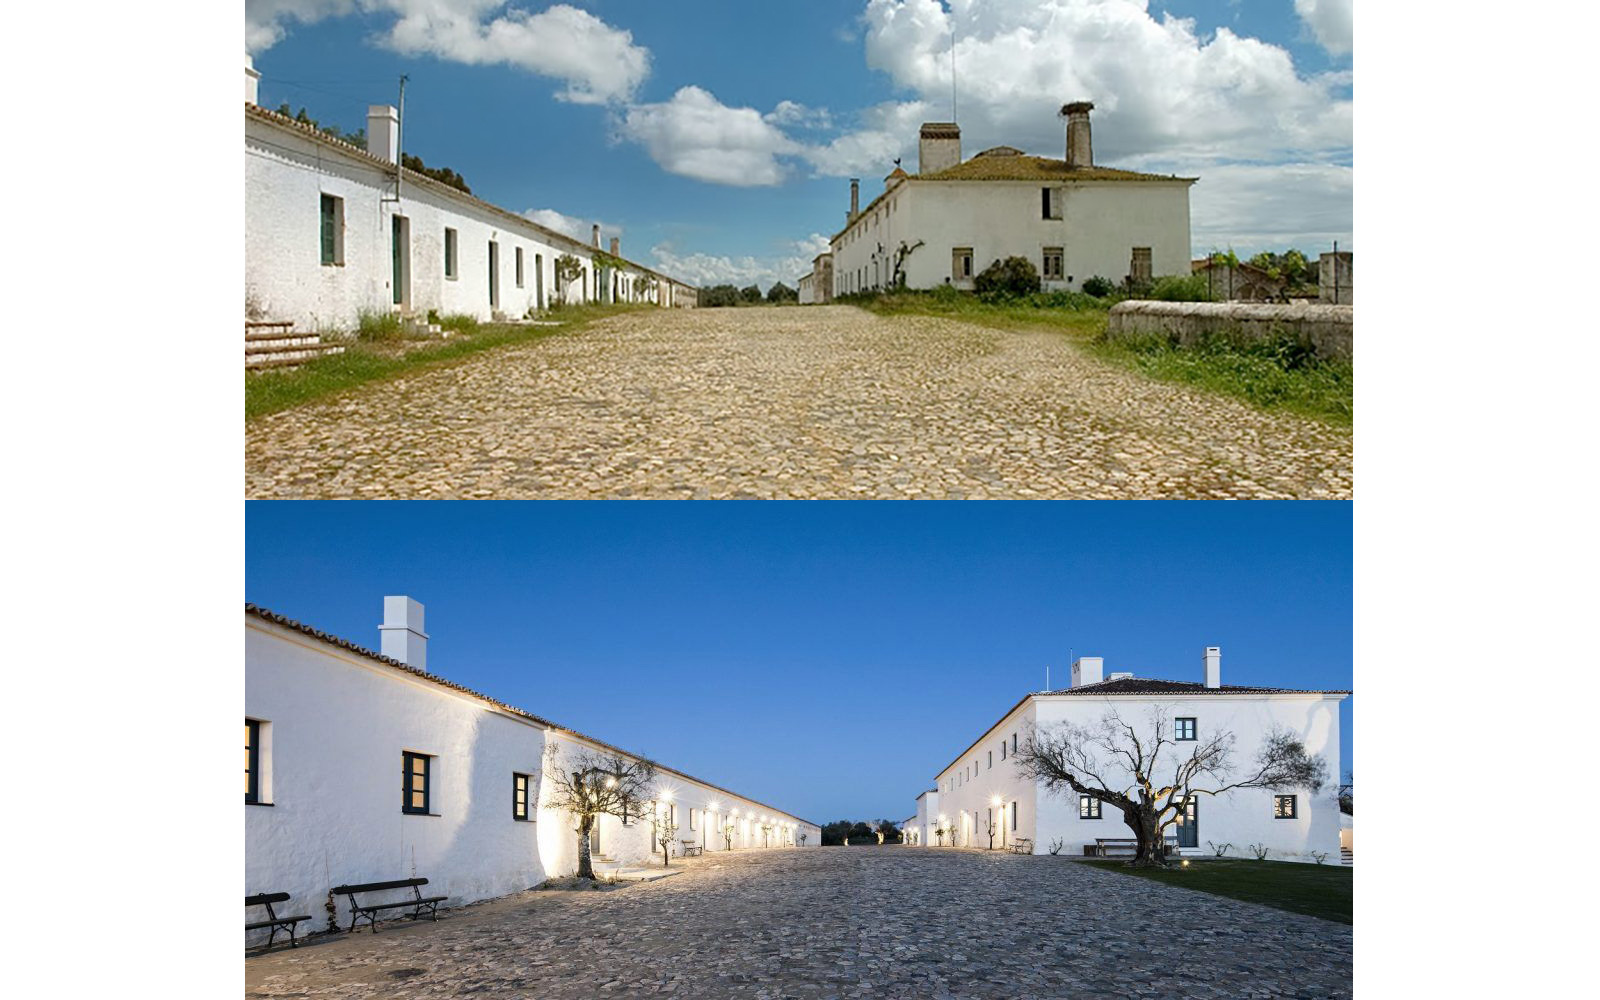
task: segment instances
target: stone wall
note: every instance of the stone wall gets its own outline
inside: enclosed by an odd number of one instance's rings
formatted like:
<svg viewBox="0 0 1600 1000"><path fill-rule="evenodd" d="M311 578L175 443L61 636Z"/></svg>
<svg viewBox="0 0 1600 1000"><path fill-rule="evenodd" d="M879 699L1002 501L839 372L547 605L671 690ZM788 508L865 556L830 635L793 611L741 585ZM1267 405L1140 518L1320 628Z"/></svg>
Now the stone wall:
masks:
<svg viewBox="0 0 1600 1000"><path fill-rule="evenodd" d="M1107 335L1113 339L1160 335L1180 345L1191 345L1209 336L1228 336L1252 341L1269 339L1281 330L1290 330L1310 343L1319 357L1349 361L1353 355L1353 306L1304 304L1206 303L1138 300L1119 303L1110 310Z"/></svg>

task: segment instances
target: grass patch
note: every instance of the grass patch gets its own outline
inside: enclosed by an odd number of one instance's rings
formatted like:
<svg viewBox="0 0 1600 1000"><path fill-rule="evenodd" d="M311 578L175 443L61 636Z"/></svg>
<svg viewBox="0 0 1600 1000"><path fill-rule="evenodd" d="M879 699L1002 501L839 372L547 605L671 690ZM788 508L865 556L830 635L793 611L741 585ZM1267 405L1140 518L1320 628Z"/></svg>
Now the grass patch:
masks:
<svg viewBox="0 0 1600 1000"><path fill-rule="evenodd" d="M506 324L481 324L471 317L441 316L437 321L458 334L446 340L403 344L397 319L393 336L381 335L382 324L374 324L371 336L358 327L356 340L347 343L345 353L317 358L291 370L245 373L245 414L247 421L316 401L365 384L443 366L486 350L535 341L603 318L657 307L640 305L569 306L551 315L556 326L526 326Z"/></svg>
<svg viewBox="0 0 1600 1000"><path fill-rule="evenodd" d="M1045 329L1065 333L1074 345L1094 358L1158 380L1184 384L1240 400L1264 411L1286 411L1333 426L1350 427L1353 419L1353 363L1313 359L1289 337L1265 343L1239 344L1220 337L1196 346L1181 347L1159 337L1114 342L1106 339L1107 313L1113 301L1070 292L1044 293L1006 302L985 302L976 296L945 287L931 292L907 292L878 296L850 296L842 300L881 315L933 315L1001 329Z"/></svg>
<svg viewBox="0 0 1600 1000"><path fill-rule="evenodd" d="M389 342L401 340L404 333L400 317L393 313L381 313L364 310L360 312L356 334L359 341L370 342Z"/></svg>
<svg viewBox="0 0 1600 1000"><path fill-rule="evenodd" d="M1299 863L1234 859L1195 860L1188 868L1150 869L1132 868L1117 860L1097 860L1081 862L1114 872L1320 918L1348 925L1353 923L1353 870L1339 865L1312 865Z"/></svg>

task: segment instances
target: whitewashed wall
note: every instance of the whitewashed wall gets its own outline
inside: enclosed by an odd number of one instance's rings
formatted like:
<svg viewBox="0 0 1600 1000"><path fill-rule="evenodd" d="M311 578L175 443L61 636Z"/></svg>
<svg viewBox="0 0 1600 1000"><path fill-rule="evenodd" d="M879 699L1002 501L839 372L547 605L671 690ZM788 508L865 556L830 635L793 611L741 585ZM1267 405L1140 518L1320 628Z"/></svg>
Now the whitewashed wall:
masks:
<svg viewBox="0 0 1600 1000"><path fill-rule="evenodd" d="M530 888L546 878L537 839L543 822L517 822L512 816L513 772L538 774L546 738L541 728L385 665L248 615L246 619L246 716L269 724L270 806L246 805L245 893L290 891L292 912L312 914L314 930L326 929L323 904L331 885L429 877L428 894L447 894L452 905ZM434 755L429 816L401 813L401 753L408 750ZM347 906L339 899L341 924L348 927Z"/></svg>
<svg viewBox="0 0 1600 1000"><path fill-rule="evenodd" d="M1024 702L993 727L975 745L937 775L938 811L958 827L957 846L989 848L987 820L993 808L997 827L993 841L994 849L1006 848L1018 838L1034 839L1036 852L1043 849L1036 835L1036 790L1033 782L1017 774L1010 749L1014 734L1020 747L1027 737L1027 726L1032 717L1032 702ZM1015 830L1010 819L1014 808L1016 817ZM937 836L926 842L938 844ZM993 805L997 796L1001 805Z"/></svg>
<svg viewBox="0 0 1600 1000"><path fill-rule="evenodd" d="M1323 755L1331 782L1315 795L1302 788L1284 791L1297 795L1297 819L1275 819L1273 812L1274 791L1248 788L1219 796L1201 796L1198 808L1198 850L1208 853L1207 841L1234 844L1231 856L1248 857L1248 844L1265 844L1277 860L1312 861L1311 852L1321 851L1338 863L1339 827L1336 794L1340 755L1337 705L1339 696L1307 695L1212 695L1158 698L1140 697L1035 696L1040 727L1066 721L1092 725L1113 707L1131 724L1146 730L1150 708L1159 704L1171 716L1195 717L1199 740L1223 728L1236 734L1234 760L1238 773L1251 766L1264 734L1276 724L1300 733L1310 753ZM1118 814L1106 807L1101 820L1083 820L1078 817L1078 795L1069 791L1039 796L1037 849L1042 851L1053 837L1064 839L1067 853L1081 855L1083 846L1098 838L1125 838L1134 835ZM1192 744L1178 744L1180 754Z"/></svg>
<svg viewBox="0 0 1600 1000"><path fill-rule="evenodd" d="M406 177L395 203L392 170L357 154L348 154L293 127L246 114L245 154L246 252L246 298L271 319L292 320L305 329L354 329L362 310L383 314L400 309L393 302L391 220L396 213L410 220L410 312L471 315L481 320L490 320L489 242L498 243L499 313L518 319L539 304L536 266L542 268L545 304L556 298L555 260L567 252L583 261L586 273L567 290L567 302L588 301L594 297L593 263L587 246L489 208L476 201ZM325 266L320 257L320 196L324 193L344 199L344 263ZM457 230L458 259L455 279L444 275L445 228ZM619 301L636 301L631 283L646 271L632 267L621 274ZM518 247L524 254L523 285L516 283L515 258Z"/></svg>
<svg viewBox="0 0 1600 1000"><path fill-rule="evenodd" d="M1189 183L1088 181L1057 185L1039 181L915 181L903 182L832 243L836 292L841 293L886 286L892 278L894 250L902 243L925 242L903 262L909 288L930 289L950 280L952 252L956 247L972 247L974 276L996 260L1015 255L1027 258L1041 271L1044 247L1063 247L1063 280L1043 282L1046 290L1081 290L1083 281L1098 274L1118 283L1128 272L1133 247L1151 247L1154 275L1190 274ZM1062 219L1041 219L1041 187L1058 187L1064 192ZM971 289L971 281L951 281L958 288Z"/></svg>
<svg viewBox="0 0 1600 1000"><path fill-rule="evenodd" d="M311 913L313 930L326 930L325 898L332 885L427 877L429 895L449 895L449 907L529 888L549 877L572 874L577 868L576 819L549 806L550 788L542 781L547 743L566 751L587 742L397 668L246 614L246 717L264 723L260 766L265 778L264 805L246 805L245 894L288 891L292 913ZM682 826L674 840L693 838L714 850L724 849L701 815L691 835L687 810L717 804L722 813L771 816L809 835L807 847L820 845L820 828L792 815L664 770L657 787L672 790ZM647 862L651 854L650 826L603 816L602 851L623 864ZM430 812L427 816L402 813L401 774L403 750L431 754ZM513 819L513 773L534 776L535 820ZM760 846L760 830L743 821L736 849ZM341 926L348 926L347 903L339 899Z"/></svg>

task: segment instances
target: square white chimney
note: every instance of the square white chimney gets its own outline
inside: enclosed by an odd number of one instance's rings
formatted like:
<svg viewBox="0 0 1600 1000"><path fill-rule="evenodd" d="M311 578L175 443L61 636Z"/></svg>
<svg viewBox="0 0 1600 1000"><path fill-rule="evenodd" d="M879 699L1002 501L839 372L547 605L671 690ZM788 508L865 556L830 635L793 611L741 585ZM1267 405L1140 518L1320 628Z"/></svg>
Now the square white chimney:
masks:
<svg viewBox="0 0 1600 1000"><path fill-rule="evenodd" d="M367 150L370 155L390 163L397 163L399 159L399 113L395 107L386 105L374 105L369 107L367 118Z"/></svg>
<svg viewBox="0 0 1600 1000"><path fill-rule="evenodd" d="M380 626L381 642L380 650L384 655L420 670L426 670L426 649L428 637L424 630L424 605L406 596L385 596L383 600L384 620Z"/></svg>
<svg viewBox="0 0 1600 1000"><path fill-rule="evenodd" d="M245 103L253 106L258 104L258 90L261 73L253 67L252 57L247 53L245 57Z"/></svg>
<svg viewBox="0 0 1600 1000"><path fill-rule="evenodd" d="M1206 647L1204 653L1204 669L1205 687L1210 688L1220 688L1221 684L1220 677L1220 647Z"/></svg>
<svg viewBox="0 0 1600 1000"><path fill-rule="evenodd" d="M1088 685L1101 683L1103 679L1103 657L1080 657L1071 666L1071 687L1076 688Z"/></svg>

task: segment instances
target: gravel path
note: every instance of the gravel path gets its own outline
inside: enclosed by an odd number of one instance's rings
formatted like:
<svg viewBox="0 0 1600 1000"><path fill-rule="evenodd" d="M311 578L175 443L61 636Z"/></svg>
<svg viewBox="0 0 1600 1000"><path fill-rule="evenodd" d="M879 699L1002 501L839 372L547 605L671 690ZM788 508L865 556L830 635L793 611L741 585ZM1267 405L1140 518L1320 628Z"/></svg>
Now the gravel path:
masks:
<svg viewBox="0 0 1600 1000"><path fill-rule="evenodd" d="M1124 997L1183 998L1349 997L1353 938L1347 926L1098 870L1064 858L910 848L834 848L741 853L683 861L684 875L607 892L531 892L444 914L440 922L386 926L377 934L344 935L246 960L246 998L328 997L537 997L549 1000L667 994L688 998L1012 998Z"/></svg>
<svg viewBox="0 0 1600 1000"><path fill-rule="evenodd" d="M1087 358L1058 334L1001 331L929 317L880 317L852 307L674 310L620 316L543 341L501 351L252 422L246 430L246 491L252 497L446 498L737 497L1349 498L1352 488L1351 433L1294 417L1268 414L1193 389L1159 383Z"/></svg>

